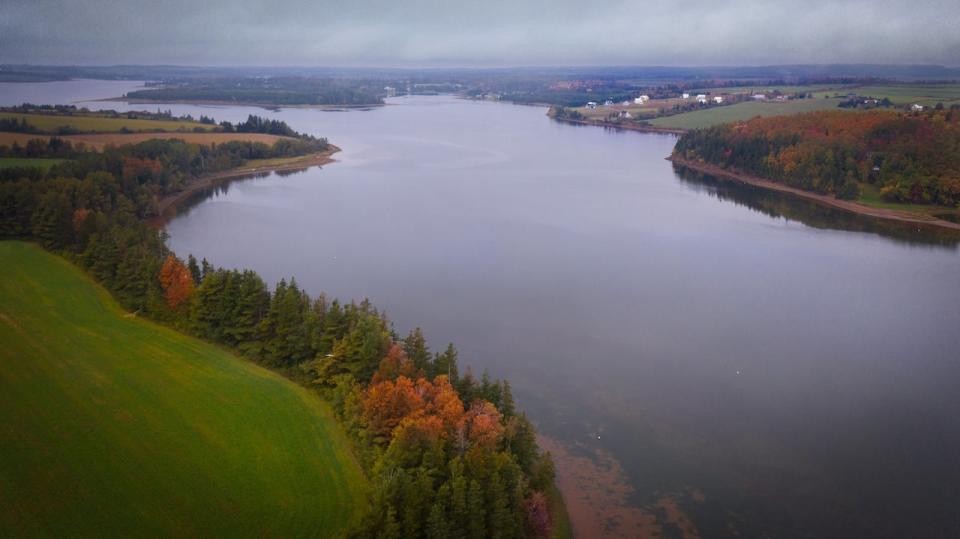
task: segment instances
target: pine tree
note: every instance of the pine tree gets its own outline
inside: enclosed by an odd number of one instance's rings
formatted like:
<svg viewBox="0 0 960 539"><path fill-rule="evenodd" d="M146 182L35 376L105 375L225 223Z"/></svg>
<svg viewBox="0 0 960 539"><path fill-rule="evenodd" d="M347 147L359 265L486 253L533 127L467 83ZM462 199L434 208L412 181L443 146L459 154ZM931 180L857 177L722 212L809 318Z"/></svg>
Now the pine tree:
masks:
<svg viewBox="0 0 960 539"><path fill-rule="evenodd" d="M188 268L195 285L198 287L202 280L202 275L201 270L199 266L195 257L191 253L188 256Z"/></svg>
<svg viewBox="0 0 960 539"><path fill-rule="evenodd" d="M450 523L447 516L447 512L448 500L450 496L450 486L444 483L438 491L437 495L431 508L428 517L426 534L429 539L448 539L452 536Z"/></svg>
<svg viewBox="0 0 960 539"><path fill-rule="evenodd" d="M451 342L444 352L435 356L430 373L434 376L439 375L447 375L451 383L456 385L459 379L458 368L457 364L458 352Z"/></svg>
<svg viewBox="0 0 960 539"><path fill-rule="evenodd" d="M69 202L64 194L55 191L51 191L42 196L32 218L32 233L46 249L61 249L72 243L72 235L71 210Z"/></svg>
<svg viewBox="0 0 960 539"><path fill-rule="evenodd" d="M433 372L430 368L430 354L428 349L421 329L417 327L409 333L403 342L404 350L408 358L412 360L416 369L421 369L428 373L431 379L438 374L447 374Z"/></svg>
<svg viewBox="0 0 960 539"><path fill-rule="evenodd" d="M467 499L467 527L466 531L468 539L483 539L486 535L486 516L484 496L479 482L474 479L470 481Z"/></svg>
<svg viewBox="0 0 960 539"><path fill-rule="evenodd" d="M464 533L468 528L469 517L467 504L468 496L467 492L468 488L468 484L464 474L463 464L460 457L455 457L450 463L450 523L453 529Z"/></svg>
<svg viewBox="0 0 960 539"><path fill-rule="evenodd" d="M377 535L377 539L401 539L402 535L400 525L397 519L397 514L396 509L392 506L390 506L387 511L383 529Z"/></svg>
<svg viewBox="0 0 960 539"><path fill-rule="evenodd" d="M515 405L510 384L508 380L503 380L500 385L500 390L501 400L500 405L498 408L502 415L506 418L513 416L515 412Z"/></svg>

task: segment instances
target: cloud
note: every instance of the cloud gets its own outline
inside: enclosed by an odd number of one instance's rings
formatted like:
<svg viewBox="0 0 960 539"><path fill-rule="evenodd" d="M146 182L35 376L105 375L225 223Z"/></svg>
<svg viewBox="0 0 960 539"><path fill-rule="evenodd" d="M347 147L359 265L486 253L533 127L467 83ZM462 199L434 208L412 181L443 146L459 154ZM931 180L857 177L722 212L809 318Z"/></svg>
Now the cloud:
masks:
<svg viewBox="0 0 960 539"><path fill-rule="evenodd" d="M960 4L952 0L800 1L796 0L660 1L598 0L590 3L567 0L401 1L373 0L294 0L283 3L261 0L170 0L146 2L108 0L4 0L0 13L0 62L112 64L117 63L171 63L189 65L372 65L395 66L458 65L462 66L612 64L651 65L724 65L794 63L938 63L956 65L960 56L960 34L955 27L960 17Z"/></svg>

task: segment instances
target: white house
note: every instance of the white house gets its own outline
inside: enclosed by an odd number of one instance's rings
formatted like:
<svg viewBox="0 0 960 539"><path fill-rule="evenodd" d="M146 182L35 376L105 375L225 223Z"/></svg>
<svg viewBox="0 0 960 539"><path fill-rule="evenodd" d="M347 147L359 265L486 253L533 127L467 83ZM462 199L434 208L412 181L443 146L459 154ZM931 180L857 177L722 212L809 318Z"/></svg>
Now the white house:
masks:
<svg viewBox="0 0 960 539"><path fill-rule="evenodd" d="M634 99L634 103L637 104L641 105L645 103L650 99L648 95L642 95Z"/></svg>
<svg viewBox="0 0 960 539"><path fill-rule="evenodd" d="M628 119L632 118L632 116L630 112L626 110L621 110L618 114L620 118Z"/></svg>
<svg viewBox="0 0 960 539"><path fill-rule="evenodd" d="M682 93L682 99L684 99L685 100L690 98L690 94L688 93Z"/></svg>
<svg viewBox="0 0 960 539"><path fill-rule="evenodd" d="M720 104L723 102L724 98L721 96L714 96L713 99L715 103Z"/></svg>
<svg viewBox="0 0 960 539"><path fill-rule="evenodd" d="M698 94L696 97L698 103L704 104L707 102L707 98L705 94Z"/></svg>
<svg viewBox="0 0 960 539"><path fill-rule="evenodd" d="M597 102L591 101L586 104L586 108L591 109L596 109L598 105Z"/></svg>
<svg viewBox="0 0 960 539"><path fill-rule="evenodd" d="M924 110L924 106L919 104L914 104L911 106L911 110L915 112L919 112Z"/></svg>
<svg viewBox="0 0 960 539"><path fill-rule="evenodd" d="M612 100L606 100L603 105L608 107L613 105L614 104Z"/></svg>
<svg viewBox="0 0 960 539"><path fill-rule="evenodd" d="M767 98L766 94L758 93L753 95L750 97L754 100L763 101L761 100L766 100Z"/></svg>

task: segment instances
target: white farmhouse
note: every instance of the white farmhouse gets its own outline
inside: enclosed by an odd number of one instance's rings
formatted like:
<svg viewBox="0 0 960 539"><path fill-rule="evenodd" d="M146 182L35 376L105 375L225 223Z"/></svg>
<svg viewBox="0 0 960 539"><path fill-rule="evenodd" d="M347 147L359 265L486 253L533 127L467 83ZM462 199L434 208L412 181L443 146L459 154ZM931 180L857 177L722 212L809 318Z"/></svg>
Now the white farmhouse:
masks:
<svg viewBox="0 0 960 539"><path fill-rule="evenodd" d="M716 104L720 104L723 103L724 98L721 96L714 96L713 99Z"/></svg>
<svg viewBox="0 0 960 539"><path fill-rule="evenodd" d="M586 108L591 109L596 109L598 105L597 102L591 101L586 104Z"/></svg>
<svg viewBox="0 0 960 539"><path fill-rule="evenodd" d="M758 93L753 95L750 97L754 100L761 101L768 99L767 98L766 94Z"/></svg>
<svg viewBox="0 0 960 539"><path fill-rule="evenodd" d="M685 100L690 98L690 94L685 92L686 93L682 93L682 99L684 99Z"/></svg>
<svg viewBox="0 0 960 539"><path fill-rule="evenodd" d="M919 112L924 110L924 106L919 104L914 104L911 106L911 110L915 112Z"/></svg>
<svg viewBox="0 0 960 539"><path fill-rule="evenodd" d="M697 103L706 104L707 102L707 98L705 94L698 94L695 99L699 102Z"/></svg>
<svg viewBox="0 0 960 539"><path fill-rule="evenodd" d="M647 95L642 95L634 99L634 103L640 105L641 105L645 103L649 100L649 96Z"/></svg>

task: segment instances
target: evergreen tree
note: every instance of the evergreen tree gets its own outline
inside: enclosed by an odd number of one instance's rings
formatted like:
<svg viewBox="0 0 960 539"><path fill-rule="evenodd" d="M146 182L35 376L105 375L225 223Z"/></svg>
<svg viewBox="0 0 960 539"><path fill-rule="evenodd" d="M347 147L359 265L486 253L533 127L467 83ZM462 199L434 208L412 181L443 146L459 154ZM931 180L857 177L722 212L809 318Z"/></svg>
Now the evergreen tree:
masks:
<svg viewBox="0 0 960 539"><path fill-rule="evenodd" d="M410 332L403 342L405 352L408 358L412 360L416 369L423 370L429 374L431 378L439 374L447 374L432 372L429 367L430 359L430 354L424 337L421 329L417 327Z"/></svg>
<svg viewBox="0 0 960 539"><path fill-rule="evenodd" d="M51 191L42 196L32 218L32 233L46 249L62 249L72 243L72 230L71 215L72 211L69 202L64 194L55 191Z"/></svg>
<svg viewBox="0 0 960 539"><path fill-rule="evenodd" d="M451 493L449 484L444 484L438 490L437 495L430 510L427 521L427 537L430 539L448 539L452 537L452 530L447 515L448 501Z"/></svg>
<svg viewBox="0 0 960 539"><path fill-rule="evenodd" d="M485 502L482 489L478 481L474 479L470 481L467 499L467 523L466 534L469 539L483 539L486 535L486 519Z"/></svg>
<svg viewBox="0 0 960 539"><path fill-rule="evenodd" d="M195 257L191 253L188 257L188 263L187 265L190 273L195 285L199 285L202 280L202 275L201 270L199 266Z"/></svg>

